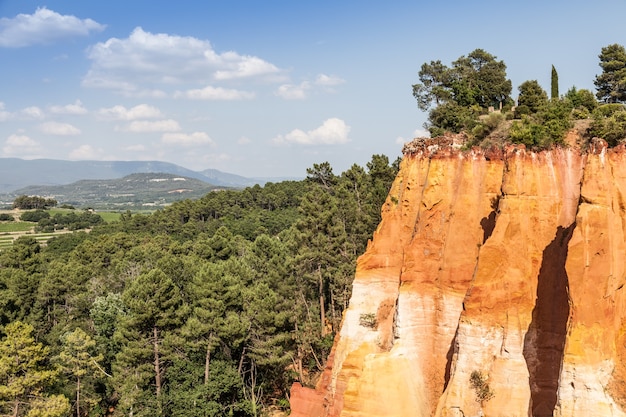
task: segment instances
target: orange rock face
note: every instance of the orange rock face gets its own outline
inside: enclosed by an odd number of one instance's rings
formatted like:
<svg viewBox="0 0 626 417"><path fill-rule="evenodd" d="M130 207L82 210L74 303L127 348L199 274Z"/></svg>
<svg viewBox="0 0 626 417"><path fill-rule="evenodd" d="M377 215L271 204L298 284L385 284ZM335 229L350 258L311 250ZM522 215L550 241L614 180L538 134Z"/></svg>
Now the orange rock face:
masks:
<svg viewBox="0 0 626 417"><path fill-rule="evenodd" d="M626 301L624 297L626 273L626 148L607 149L605 143L597 140L586 154L572 148L535 153L514 146L500 152L478 150L462 151L450 140L416 140L405 149L405 157L383 210L383 218L365 254L358 261L352 296L325 372L315 390L294 386L291 398L293 415L300 417L427 416L583 416L626 416ZM482 387L472 386L472 373L479 373L485 378Z"/></svg>

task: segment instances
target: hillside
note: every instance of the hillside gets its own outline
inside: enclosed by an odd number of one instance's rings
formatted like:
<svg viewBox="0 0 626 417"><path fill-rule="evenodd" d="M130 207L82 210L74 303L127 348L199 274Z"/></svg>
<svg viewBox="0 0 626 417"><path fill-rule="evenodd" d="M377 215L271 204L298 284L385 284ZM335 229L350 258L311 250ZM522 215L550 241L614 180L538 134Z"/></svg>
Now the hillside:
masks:
<svg viewBox="0 0 626 417"><path fill-rule="evenodd" d="M100 180L82 180L65 185L45 186L31 186L19 189L4 199L5 204L10 201L17 195L34 195L57 199L59 204L70 204L78 207L117 208L157 207L188 198L199 198L212 191L224 188L193 178L166 173L140 173L128 175L120 179Z"/></svg>

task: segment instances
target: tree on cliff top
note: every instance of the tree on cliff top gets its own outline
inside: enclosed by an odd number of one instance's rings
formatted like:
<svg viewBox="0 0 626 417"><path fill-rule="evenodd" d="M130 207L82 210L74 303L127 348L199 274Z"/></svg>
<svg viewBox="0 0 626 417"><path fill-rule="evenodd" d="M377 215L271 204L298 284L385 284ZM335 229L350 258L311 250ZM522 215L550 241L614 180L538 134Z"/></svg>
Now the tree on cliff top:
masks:
<svg viewBox="0 0 626 417"><path fill-rule="evenodd" d="M426 111L435 106L430 112L428 127L432 134L445 130L456 132L472 126L467 126L456 117L460 110L473 108L486 109L491 106L498 108L509 100L512 87L511 81L506 78L506 66L503 61L498 61L495 56L481 49L476 49L466 56L462 56L452 63L452 67L448 67L438 60L423 64L419 73L420 82L412 86L414 96L420 109ZM453 111L441 111L444 107ZM449 116L442 117L442 113Z"/></svg>
<svg viewBox="0 0 626 417"><path fill-rule="evenodd" d="M547 94L539 84L537 80L530 80L522 83L519 87L518 108L516 109L516 113L521 114L533 114L537 112L548 104L548 98Z"/></svg>
<svg viewBox="0 0 626 417"><path fill-rule="evenodd" d="M598 75L594 82L597 89L597 95L598 100L608 103L621 103L626 102L626 50L623 45L613 44L602 48L601 52L599 56L600 62L599 64L602 69L602 74Z"/></svg>
<svg viewBox="0 0 626 417"><path fill-rule="evenodd" d="M559 97L558 74L554 65L552 65L551 78L551 99L555 100L559 98Z"/></svg>

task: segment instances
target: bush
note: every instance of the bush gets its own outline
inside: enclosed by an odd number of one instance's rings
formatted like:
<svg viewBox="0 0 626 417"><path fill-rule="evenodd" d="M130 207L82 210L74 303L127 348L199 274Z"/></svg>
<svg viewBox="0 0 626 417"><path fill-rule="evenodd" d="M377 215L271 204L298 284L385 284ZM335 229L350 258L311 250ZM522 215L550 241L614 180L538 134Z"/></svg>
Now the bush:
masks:
<svg viewBox="0 0 626 417"><path fill-rule="evenodd" d="M572 108L570 101L552 100L537 113L531 116L523 116L521 121L514 122L509 132L509 139L514 143L520 143L531 149L546 149L556 144L563 144L565 134L573 125L571 117Z"/></svg>
<svg viewBox="0 0 626 417"><path fill-rule="evenodd" d="M518 103L520 108L528 109L528 113L521 113L522 109L518 110L519 114L535 114L548 104L548 97L546 92L544 91L536 80L530 80L524 82L518 87L519 91Z"/></svg>
<svg viewBox="0 0 626 417"><path fill-rule="evenodd" d="M19 216L22 221L34 222L38 222L42 219L45 219L50 217L49 213L43 210L36 210L32 211L27 211L23 213Z"/></svg>
<svg viewBox="0 0 626 417"><path fill-rule="evenodd" d="M471 373L470 380L470 384L475 391L476 401L482 404L484 402L488 401L494 397L495 395L494 391L490 389L487 379L480 371L475 370Z"/></svg>
<svg viewBox="0 0 626 417"><path fill-rule="evenodd" d="M579 109L585 109L589 111L587 112L592 112L598 107L598 103L594 95L591 91L584 89L578 90L573 86L566 94L564 98L569 101L574 108Z"/></svg>
<svg viewBox="0 0 626 417"><path fill-rule="evenodd" d="M505 116L503 114L494 112L482 118L478 124L472 129L472 134L475 138L480 140L485 138L492 132L505 120Z"/></svg>
<svg viewBox="0 0 626 417"><path fill-rule="evenodd" d="M0 221L13 221L15 220L13 216L7 213L0 213Z"/></svg>
<svg viewBox="0 0 626 417"><path fill-rule="evenodd" d="M519 119L523 118L523 116L531 115L531 111L529 107L525 105L520 105L515 108L515 118Z"/></svg>
<svg viewBox="0 0 626 417"><path fill-rule="evenodd" d="M592 136L603 138L611 147L616 145L626 138L626 108L620 104L609 104L598 107L593 114L593 121L590 128L590 133Z"/></svg>
<svg viewBox="0 0 626 417"><path fill-rule="evenodd" d="M428 127L431 137L441 136L446 132L459 133L462 131L471 131L478 123L478 117L480 114L480 108L476 107L465 107L452 103L446 103L431 110L429 117L431 123Z"/></svg>
<svg viewBox="0 0 626 417"><path fill-rule="evenodd" d="M609 117L615 113L625 111L626 107L622 104L616 103L609 104L605 104L598 107L594 110L592 114L594 119L599 118L604 118Z"/></svg>
<svg viewBox="0 0 626 417"><path fill-rule="evenodd" d="M364 327L373 328L375 328L377 325L376 315L373 313L364 313L360 315L359 320L359 324Z"/></svg>
<svg viewBox="0 0 626 417"><path fill-rule="evenodd" d="M82 229L86 229L96 225L104 223L103 219L100 215L87 211L85 211L79 214L72 212L65 214L57 213L53 218L45 218L38 221L39 228L48 230L52 227L54 229L64 229L66 228L73 231Z"/></svg>
<svg viewBox="0 0 626 417"><path fill-rule="evenodd" d="M582 120L587 119L591 117L591 114L589 110L585 107L578 107L573 109L571 113L571 117L576 120Z"/></svg>

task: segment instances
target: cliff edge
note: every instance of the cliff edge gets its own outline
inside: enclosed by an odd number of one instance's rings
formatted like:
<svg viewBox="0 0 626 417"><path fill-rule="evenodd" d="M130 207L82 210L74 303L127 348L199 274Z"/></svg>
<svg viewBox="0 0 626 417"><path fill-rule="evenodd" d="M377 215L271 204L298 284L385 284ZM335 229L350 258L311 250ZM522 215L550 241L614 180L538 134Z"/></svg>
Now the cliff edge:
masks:
<svg viewBox="0 0 626 417"><path fill-rule="evenodd" d="M626 303L624 295L626 248L626 149L622 146L608 149L605 141L595 138L587 151L573 147L534 152L516 145L500 150L461 150L461 137L418 139L405 146L401 168L383 208L382 219L366 252L358 260L351 301L325 370L315 390L294 385L291 397L292 417L435 416L626 416Z"/></svg>

